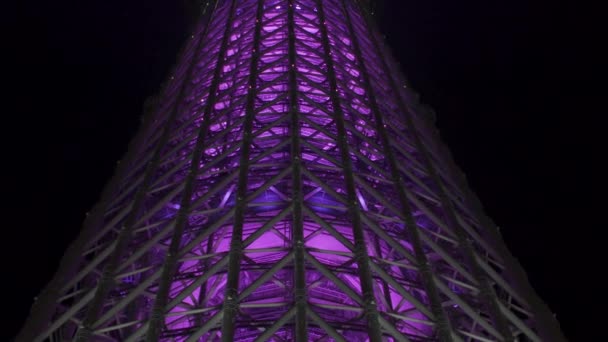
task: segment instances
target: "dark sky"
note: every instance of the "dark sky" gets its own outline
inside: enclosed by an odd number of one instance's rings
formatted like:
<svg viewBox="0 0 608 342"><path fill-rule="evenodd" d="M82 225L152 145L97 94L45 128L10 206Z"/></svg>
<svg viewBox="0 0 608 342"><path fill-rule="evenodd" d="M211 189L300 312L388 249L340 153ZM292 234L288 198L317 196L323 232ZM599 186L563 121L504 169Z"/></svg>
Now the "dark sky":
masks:
<svg viewBox="0 0 608 342"><path fill-rule="evenodd" d="M594 324L593 306L603 284L600 265L605 221L598 219L607 199L598 199L600 171L602 128L607 106L599 101L606 88L599 85L597 66L604 62L594 50L602 44L599 25L601 12L579 5L519 0L385 0L385 10L380 10L380 26L412 85L421 95L421 99L437 111L440 132L490 215L499 226L513 254L522 262L533 286L556 314L566 334L572 341L588 341L601 328ZM13 335L22 323L34 298L53 273L63 251L78 231L85 213L93 205L136 128L145 98L157 92L189 30L187 8L181 1L127 1L111 0L50 2L36 1L22 2L2 15L9 38L4 40L4 85L10 84L8 111L3 113L4 169L10 168L4 182L5 206L3 262L4 284L8 289L10 317L3 321L2 340Z"/></svg>

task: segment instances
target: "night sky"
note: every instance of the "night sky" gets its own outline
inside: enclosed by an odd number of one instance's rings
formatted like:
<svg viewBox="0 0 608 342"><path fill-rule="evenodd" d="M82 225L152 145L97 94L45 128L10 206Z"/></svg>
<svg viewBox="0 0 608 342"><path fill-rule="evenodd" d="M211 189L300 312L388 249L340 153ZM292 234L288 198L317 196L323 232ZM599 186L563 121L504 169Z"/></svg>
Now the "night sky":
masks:
<svg viewBox="0 0 608 342"><path fill-rule="evenodd" d="M592 50L604 43L599 32L600 13L567 4L518 0L391 0L385 0L384 9L378 8L379 24L413 88L437 112L439 131L487 212L500 227L510 250L522 263L534 288L555 312L567 337L572 341L589 341L601 335L593 313L601 288L605 265L600 266L606 223L599 218L607 199L598 199L602 143L602 118L606 116L606 104L599 101L606 88L597 85L599 78L596 68L603 60ZM9 109L3 113L4 168L10 174L4 178L3 276L5 317L0 341L12 337L21 325L35 296L51 277L67 244L74 239L86 212L92 207L137 128L145 99L158 91L191 27L192 7L181 1L74 1L56 2L36 0L22 3L2 14L2 25L8 24L3 50L10 60L2 65Z"/></svg>

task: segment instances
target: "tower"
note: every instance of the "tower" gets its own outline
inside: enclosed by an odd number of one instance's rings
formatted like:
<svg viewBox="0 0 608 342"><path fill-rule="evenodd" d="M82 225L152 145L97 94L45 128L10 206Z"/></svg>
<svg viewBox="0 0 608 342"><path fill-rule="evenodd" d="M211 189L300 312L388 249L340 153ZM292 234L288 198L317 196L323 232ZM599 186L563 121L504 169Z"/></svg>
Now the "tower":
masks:
<svg viewBox="0 0 608 342"><path fill-rule="evenodd" d="M363 2L347 0L223 0L209 2L178 63L96 207L91 211L77 240L70 246L54 278L37 300L18 340L28 341L216 341L320 341L561 341L558 325L528 285L523 272L506 249L493 223L486 217L433 129L432 114L421 105L398 72Z"/></svg>

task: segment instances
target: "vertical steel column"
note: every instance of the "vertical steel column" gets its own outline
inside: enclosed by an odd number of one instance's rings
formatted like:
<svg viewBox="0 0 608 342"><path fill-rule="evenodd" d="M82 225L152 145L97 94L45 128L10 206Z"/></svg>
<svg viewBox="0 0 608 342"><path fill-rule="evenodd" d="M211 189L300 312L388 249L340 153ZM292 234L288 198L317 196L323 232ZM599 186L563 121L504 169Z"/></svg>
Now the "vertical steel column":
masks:
<svg viewBox="0 0 608 342"><path fill-rule="evenodd" d="M389 76L391 87L395 95L399 109L402 113L411 132L415 147L422 157L424 165L436 186L445 217L448 225L456 235L458 242L468 266L478 284L480 292L485 304L488 305L489 314L496 328L502 334L505 341L514 341L514 338L509 328L508 322L506 318L500 310L498 299L490 285L488 278L484 275L483 271L477 261L473 247L470 240L467 236L466 231L461 227L456 218L453 205L447 194L440 176L435 168L427 150L417 132L410 114L409 110L399 95L399 90L393 78ZM362 13L368 17L368 23L367 27L369 35L374 45L379 56L383 56L375 35L369 24L369 18L366 11L360 6ZM384 58L381 58L384 70L390 70L388 64Z"/></svg>
<svg viewBox="0 0 608 342"><path fill-rule="evenodd" d="M92 326L97 318L103 307L103 301L115 284L114 274L118 266L123 253L129 242L140 210L156 170L161 159L161 153L163 148L171 134L170 129L178 114L178 108L184 95L184 91L188 82L189 76L183 81L169 117L164 127L162 135L153 153L153 157L148 164L144 173L142 184L135 194L132 208L125 221L117 238L116 245L107 264L104 268L96 289L95 294L88 308L84 319L76 334L75 340L78 342L85 342L89 340L92 334ZM200 45L205 35L200 35L197 45ZM189 68L188 75L192 72L193 67L196 63L193 62Z"/></svg>
<svg viewBox="0 0 608 342"><path fill-rule="evenodd" d="M38 296L31 308L29 316L26 320L24 325L16 337L15 342L29 342L35 339L49 321L61 295L61 290L75 271L81 261L84 248L102 223L104 214L114 194L127 172L130 165L126 162L119 162L112 177L102 192L100 200L85 217L83 228L77 237L69 246L60 261L58 270ZM143 140L154 122L151 118L156 111L151 111L145 116L150 118L145 120L139 133L130 143L125 156L122 160L132 160L143 144Z"/></svg>
<svg viewBox="0 0 608 342"><path fill-rule="evenodd" d="M83 251L102 223L107 206L112 202L112 196L128 172L129 163L118 160L116 168L108 183L104 186L99 200L90 211L86 213L82 229L66 250L59 263L58 269L51 279L38 295L22 328L15 339L16 342L33 340L43 327L50 320L57 301L61 295L61 290L74 272L82 258ZM145 139L156 122L155 117L158 109L154 109L143 113L141 127L137 130L137 134L130 142L126 152L121 160L127 161L135 159L141 148L145 146ZM162 95L168 89L171 84L167 84L158 92ZM187 43L178 55L178 60L182 59ZM172 74L177 70L177 64L173 67Z"/></svg>
<svg viewBox="0 0 608 342"><path fill-rule="evenodd" d="M359 65L366 94L368 94L371 109L375 119L376 127L391 174L391 179L394 184L398 185L396 189L401 206L405 223L410 232L410 241L413 247L422 282L429 300L432 312L435 316L437 327L437 333L440 341L444 342L449 342L453 341L453 332L448 318L443 308L441 299L439 295L439 291L435 283L430 265L423 248L419 231L414 218L412 212L407 196L407 188L400 173L392 150L390 144L381 113L376 100L376 95L371 84L357 36L352 25L352 19L347 4L342 0L343 9L346 14L345 18L352 40L355 58L359 61Z"/></svg>
<svg viewBox="0 0 608 342"><path fill-rule="evenodd" d="M303 198L302 189L301 166L300 128L298 98L297 66L296 59L297 55L295 43L296 43L294 8L294 0L289 0L287 9L288 17L288 70L289 104L291 147L292 181L292 196L293 210L292 214L293 220L292 225L293 237L292 242L294 250L294 283L295 287L294 298L296 310L295 325L295 340L303 342L307 341L307 320L306 311L307 301L304 257L304 237L302 212Z"/></svg>
<svg viewBox="0 0 608 342"><path fill-rule="evenodd" d="M247 196L250 149L253 138L252 134L253 120L255 116L255 105L257 90L258 67L260 56L260 43L263 9L263 1L258 1L252 56L248 85L248 91L246 100L245 119L243 125L243 136L240 159L240 166L236 194L235 216L229 253L228 271L223 310L221 337L223 342L234 341L235 324L238 307L238 294L241 262L243 251L243 228L247 206ZM230 34L225 34L226 39Z"/></svg>
<svg viewBox="0 0 608 342"><path fill-rule="evenodd" d="M483 237L489 240L501 259L504 267L503 273L506 280L511 280L510 285L526 300L529 307L533 314L533 319L539 323L534 325L543 340L560 342L566 340L560 330L559 323L552 314L549 308L536 293L528 281L525 271L508 249L499 232L496 228L496 224L484 213L483 207L476 195L473 193L467 183L466 177L463 172L456 167L450 152L445 145L440 143L441 139L439 135L436 131L431 131L432 137L437 142L437 146L440 150L439 152L446 156L446 164L449 168L449 172L454 176L454 180L463 194L465 202L479 221L482 227L486 228L483 232ZM421 118L427 120L426 115Z"/></svg>
<svg viewBox="0 0 608 342"><path fill-rule="evenodd" d="M355 255L358 266L359 276L363 297L363 308L368 324L370 342L382 342L382 333L375 301L374 296L372 272L370 268L363 228L360 216L353 172L344 120L344 114L342 110L334 67L324 12L323 3L319 0L317 0L317 5L319 16L321 37L330 88L330 96L335 115L334 119L338 133L338 139L337 144L340 150L344 173L345 183L347 191L348 211L352 217L353 233L355 245Z"/></svg>
<svg viewBox="0 0 608 342"><path fill-rule="evenodd" d="M542 340L551 341L566 341L560 330L559 323L551 313L549 308L535 292L527 279L525 271L508 249L499 232L496 228L496 224L484 213L483 207L476 195L473 193L467 183L466 177L463 172L456 167L450 152L445 145L440 143L441 139L438 133L435 130L431 131L432 137L437 143L436 147L440 149L439 153L446 157L445 163L449 170L448 171L454 178L453 180L462 192L465 202L468 207L479 221L481 226L485 228L482 233L483 238L487 238L488 240L496 250L495 252L502 263L504 267L503 272L505 281L512 280L508 283L524 298L538 323L535 327L537 329ZM422 116L423 124L432 125L427 116Z"/></svg>
<svg viewBox="0 0 608 342"><path fill-rule="evenodd" d="M391 296L390 289L389 285L386 280L383 279L381 280L382 284L382 290L384 294L384 298L386 302L388 307L392 309L394 304L393 303ZM374 240L374 248L378 256L381 257L382 253L381 246L380 247L379 237L375 237ZM397 320L393 317L389 317L389 322L394 325Z"/></svg>
<svg viewBox="0 0 608 342"><path fill-rule="evenodd" d="M560 342L567 342L562 333L558 322L552 314L549 308L536 293L528 281L525 272L507 248L505 243L499 233L494 227L496 226L489 217L487 217L483 211L481 204L475 195L466 185L466 181L463 175L459 174L460 181L463 185L462 187L467 204L471 206L482 226L487 227L486 231L489 235L488 237L496 248L503 259L504 273L513 281L512 285L516 288L528 303L533 313L533 318L536 322L535 327L543 341Z"/></svg>
<svg viewBox="0 0 608 342"><path fill-rule="evenodd" d="M207 290L208 282L206 279L200 286L198 290L198 301L194 304L200 307L207 299ZM203 253L207 255L212 254L213 244L215 234L211 233L207 239L207 245ZM194 318L194 325L199 326L203 324L203 315L196 315ZM206 259L202 262L201 266L204 272L208 272L210 264L210 260Z"/></svg>
<svg viewBox="0 0 608 342"><path fill-rule="evenodd" d="M225 59L224 56L227 48L229 35L232 26L232 22L235 5L234 0L227 19L226 27L215 70L213 79L209 89L209 95L204 107L203 118L194 149L192 153L190 169L184 180L184 187L170 244L163 264L158 291L157 291L151 314L146 337L146 342L155 342L159 340L161 331L164 324L163 320L169 293L174 275L177 268L177 264L180 252L180 247L184 229L189 222L189 217L193 192L195 188L196 178L198 174L205 145L204 141L209 132L211 117L211 113L215 104L216 96L220 80L220 76Z"/></svg>

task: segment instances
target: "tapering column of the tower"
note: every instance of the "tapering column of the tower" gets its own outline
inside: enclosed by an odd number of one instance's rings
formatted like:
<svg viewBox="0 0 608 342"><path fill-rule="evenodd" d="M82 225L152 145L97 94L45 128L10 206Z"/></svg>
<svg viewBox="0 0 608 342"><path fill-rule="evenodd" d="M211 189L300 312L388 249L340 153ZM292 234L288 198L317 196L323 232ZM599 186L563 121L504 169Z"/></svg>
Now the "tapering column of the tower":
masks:
<svg viewBox="0 0 608 342"><path fill-rule="evenodd" d="M117 173L55 277L36 306L18 341L395 341L541 341L559 330L548 326L544 309L526 284L508 272L512 259L471 197L454 164L436 136L431 123L403 84L362 2L345 0L210 0L152 114L148 118Z"/></svg>

